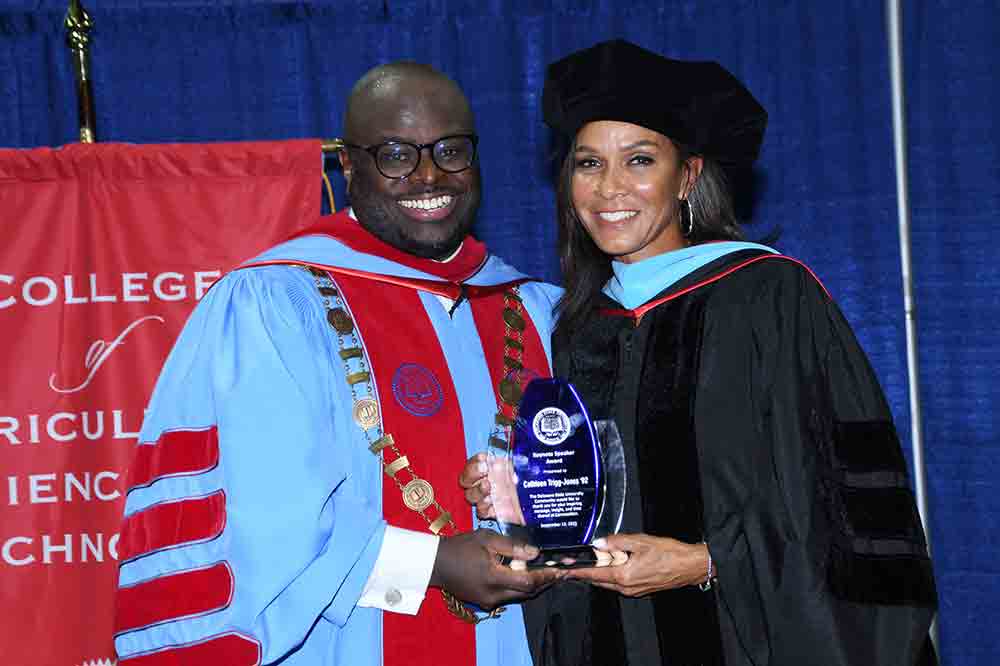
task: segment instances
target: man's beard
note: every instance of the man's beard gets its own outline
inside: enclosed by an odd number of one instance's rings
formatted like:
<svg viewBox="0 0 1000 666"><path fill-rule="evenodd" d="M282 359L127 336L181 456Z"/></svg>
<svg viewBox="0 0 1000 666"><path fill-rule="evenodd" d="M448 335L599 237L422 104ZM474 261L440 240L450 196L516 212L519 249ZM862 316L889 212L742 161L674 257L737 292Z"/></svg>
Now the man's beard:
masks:
<svg viewBox="0 0 1000 666"><path fill-rule="evenodd" d="M357 169L351 181L349 192L356 218L362 227L382 241L404 252L421 258L442 259L454 253L471 231L479 205L480 195L478 185L462 193L440 188L428 191L450 194L458 199L455 209L446 221L422 223L410 218L400 210L394 198L374 189L365 170ZM421 238L418 233L421 229L445 232L432 239Z"/></svg>

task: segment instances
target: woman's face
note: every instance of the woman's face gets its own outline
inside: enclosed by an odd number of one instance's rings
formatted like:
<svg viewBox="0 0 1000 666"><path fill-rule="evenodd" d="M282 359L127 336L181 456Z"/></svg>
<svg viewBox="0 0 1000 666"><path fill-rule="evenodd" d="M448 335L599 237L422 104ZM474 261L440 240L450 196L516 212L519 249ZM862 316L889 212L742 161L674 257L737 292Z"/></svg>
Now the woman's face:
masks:
<svg viewBox="0 0 1000 666"><path fill-rule="evenodd" d="M687 246L678 224L679 199L686 197L701 168L701 157L692 157L684 164L679 162L678 151L668 138L654 131L629 123L613 121L597 121L586 124L577 134L571 181L571 191L574 208L584 227L597 246L614 260L630 263Z"/></svg>

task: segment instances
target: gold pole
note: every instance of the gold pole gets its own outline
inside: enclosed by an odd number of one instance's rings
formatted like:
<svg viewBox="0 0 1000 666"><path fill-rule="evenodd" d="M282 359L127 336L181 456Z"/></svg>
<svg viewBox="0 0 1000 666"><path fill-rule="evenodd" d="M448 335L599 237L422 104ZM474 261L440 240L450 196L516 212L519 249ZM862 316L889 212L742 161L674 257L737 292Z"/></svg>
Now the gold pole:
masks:
<svg viewBox="0 0 1000 666"><path fill-rule="evenodd" d="M93 28L93 23L89 15L78 0L70 0L64 24L67 31L67 45L71 51L77 91L80 142L85 143L95 143L95 117L89 70L89 60L87 49L89 42L89 31Z"/></svg>
<svg viewBox="0 0 1000 666"><path fill-rule="evenodd" d="M344 149L344 141L340 138L335 138L331 139L321 139L321 150L324 156L330 155L334 155ZM331 213L337 210L333 189L329 179L324 171L322 176L329 202Z"/></svg>
<svg viewBox="0 0 1000 666"><path fill-rule="evenodd" d="M339 138L332 139L327 139L321 140L321 148L323 153L334 153L338 152L344 148L343 140Z"/></svg>

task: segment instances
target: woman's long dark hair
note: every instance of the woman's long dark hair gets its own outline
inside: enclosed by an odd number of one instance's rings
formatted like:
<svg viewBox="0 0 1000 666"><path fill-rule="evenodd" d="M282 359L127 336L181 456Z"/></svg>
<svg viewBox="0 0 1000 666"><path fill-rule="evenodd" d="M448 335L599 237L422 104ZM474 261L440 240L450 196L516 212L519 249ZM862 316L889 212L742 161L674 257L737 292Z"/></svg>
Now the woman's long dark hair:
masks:
<svg viewBox="0 0 1000 666"><path fill-rule="evenodd" d="M575 166L575 142L569 148L563 161L558 178L557 197L557 216L559 223L559 249L565 292L556 305L558 320L554 335L556 345L563 346L591 315L601 290L613 274L610 257L601 251L593 241L581 223L572 201L572 179ZM692 231L686 238L692 245L717 240L741 240L743 235L735 215L733 203L723 170L711 159L703 158L703 168L687 199L692 213ZM687 160L695 154L685 146L675 143L680 165L687 169Z"/></svg>

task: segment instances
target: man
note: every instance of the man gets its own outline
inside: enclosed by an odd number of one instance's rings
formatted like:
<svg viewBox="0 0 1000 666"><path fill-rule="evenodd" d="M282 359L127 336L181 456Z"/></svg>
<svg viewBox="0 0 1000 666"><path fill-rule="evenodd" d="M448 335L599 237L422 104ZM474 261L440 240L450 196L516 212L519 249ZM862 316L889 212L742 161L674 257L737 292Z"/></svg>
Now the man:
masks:
<svg viewBox="0 0 1000 666"><path fill-rule="evenodd" d="M537 553L488 530L472 531L472 517L456 481L468 456L484 449L496 426L512 419L521 375L549 374L548 346L555 289L526 279L468 235L481 199L473 117L465 97L453 82L426 65L395 63L373 69L357 83L348 101L342 162L354 210L324 218L312 229L266 252L219 281L196 308L173 349L157 384L132 463L122 536L116 643L122 665L387 664L530 665L519 606L513 605L474 625L487 611L532 595L560 575L501 564L501 559L527 560Z"/></svg>

